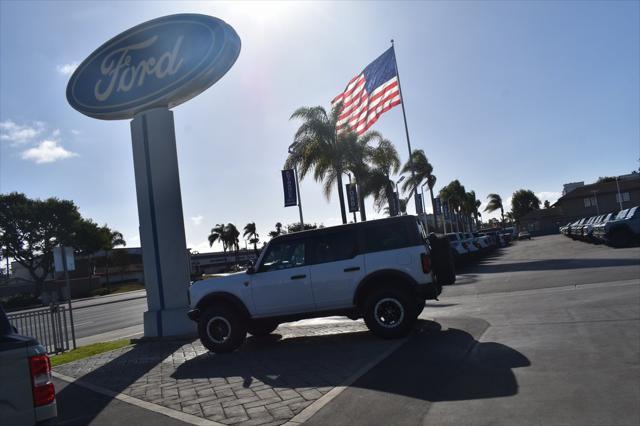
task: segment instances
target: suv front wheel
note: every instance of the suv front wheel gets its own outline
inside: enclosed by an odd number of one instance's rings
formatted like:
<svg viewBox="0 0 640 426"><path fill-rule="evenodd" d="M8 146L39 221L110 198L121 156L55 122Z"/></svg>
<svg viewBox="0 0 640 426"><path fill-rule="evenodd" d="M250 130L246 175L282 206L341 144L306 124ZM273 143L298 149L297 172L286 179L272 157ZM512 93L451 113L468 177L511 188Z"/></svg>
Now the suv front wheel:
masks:
<svg viewBox="0 0 640 426"><path fill-rule="evenodd" d="M416 307L415 299L401 290L390 288L381 288L373 291L365 300L363 307L363 314L366 325L376 336L387 339L398 338L406 336L410 331L416 320Z"/></svg>
<svg viewBox="0 0 640 426"><path fill-rule="evenodd" d="M247 328L246 321L240 313L234 308L226 306L213 306L204 312L198 323L198 332L201 342L206 348L215 353L226 353L231 352L240 347L246 338Z"/></svg>

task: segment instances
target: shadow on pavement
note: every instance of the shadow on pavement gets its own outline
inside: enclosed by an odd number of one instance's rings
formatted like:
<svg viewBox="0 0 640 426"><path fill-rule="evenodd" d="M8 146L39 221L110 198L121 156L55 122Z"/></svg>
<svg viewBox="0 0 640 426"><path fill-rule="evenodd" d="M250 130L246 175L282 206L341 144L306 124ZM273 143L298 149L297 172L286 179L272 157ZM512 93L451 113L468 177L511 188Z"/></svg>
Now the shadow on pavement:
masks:
<svg viewBox="0 0 640 426"><path fill-rule="evenodd" d="M108 360L105 364L82 376L81 379L116 392L120 393L132 384L160 365L164 359L186 343L185 341L167 341L161 342L138 343L130 350L115 358ZM84 408L75 406L80 400L76 397L83 389L76 386L66 386L60 391L56 390L56 398L58 402L58 423L66 425L86 425L91 423L114 399L110 397L100 395L86 400ZM72 375L64 369L73 367L73 363L56 368L55 370L67 375ZM149 344L154 346L153 356L149 356L147 349ZM90 391L86 392L87 399Z"/></svg>
<svg viewBox="0 0 640 426"><path fill-rule="evenodd" d="M180 410L181 396L175 386L177 382L187 384L203 383L208 387L242 380L242 387L265 384L277 388L318 388L338 386L389 346L366 330L313 336L291 337L284 339L278 334L258 338L250 337L239 351L224 355L203 353L188 341L142 342L118 356L94 360L80 379L119 393L124 391L131 396ZM476 319L465 319L444 329L437 322L419 320L415 331L402 346L353 384L350 389L356 388L371 391L376 395L417 398L429 402L502 397L517 394L518 387L512 368L529 366L528 358L516 351L498 343L481 343L476 340L488 326L486 322ZM108 406L112 398L102 398L93 401L92 413L84 413L81 424L88 424ZM71 412L65 405L74 400L72 387L66 387L59 393L60 413ZM374 395L372 400L362 401L350 410L382 409L390 404L377 404ZM62 374L73 375L71 363L66 373L63 368L57 368ZM172 386L175 395L165 394ZM76 371L75 376L81 375L84 371Z"/></svg>
<svg viewBox="0 0 640 426"><path fill-rule="evenodd" d="M470 273L481 273L485 274L494 273L500 273L526 271L538 271L557 270L610 267L631 266L640 266L640 259L626 259L586 258L584 259L553 259L491 264L481 263L461 268L460 272L464 277Z"/></svg>

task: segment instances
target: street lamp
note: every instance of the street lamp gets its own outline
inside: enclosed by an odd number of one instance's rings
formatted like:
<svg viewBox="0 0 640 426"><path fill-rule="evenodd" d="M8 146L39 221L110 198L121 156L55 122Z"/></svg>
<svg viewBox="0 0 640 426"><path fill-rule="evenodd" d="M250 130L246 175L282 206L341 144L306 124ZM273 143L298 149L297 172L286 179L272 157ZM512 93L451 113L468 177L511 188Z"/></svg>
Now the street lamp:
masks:
<svg viewBox="0 0 640 426"><path fill-rule="evenodd" d="M299 180L297 171L297 167L294 162L294 171L296 182L296 187L298 198L299 215L300 217L301 231L305 230L304 229L304 225L302 208L301 195L299 185ZM295 142L288 147L288 153L291 155L295 155L295 146L297 145Z"/></svg>

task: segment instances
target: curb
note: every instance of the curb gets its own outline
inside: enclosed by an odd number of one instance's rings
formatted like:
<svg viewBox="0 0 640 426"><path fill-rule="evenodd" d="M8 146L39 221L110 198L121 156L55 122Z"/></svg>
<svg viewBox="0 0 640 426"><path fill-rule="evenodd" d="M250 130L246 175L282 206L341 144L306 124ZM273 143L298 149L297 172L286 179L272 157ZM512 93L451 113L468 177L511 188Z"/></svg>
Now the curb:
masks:
<svg viewBox="0 0 640 426"><path fill-rule="evenodd" d="M129 404L179 420L197 426L223 426L225 425L210 420L168 408L132 397L122 393L115 392L87 382L81 379L77 379L52 371L53 377L82 387L111 398L120 400Z"/></svg>

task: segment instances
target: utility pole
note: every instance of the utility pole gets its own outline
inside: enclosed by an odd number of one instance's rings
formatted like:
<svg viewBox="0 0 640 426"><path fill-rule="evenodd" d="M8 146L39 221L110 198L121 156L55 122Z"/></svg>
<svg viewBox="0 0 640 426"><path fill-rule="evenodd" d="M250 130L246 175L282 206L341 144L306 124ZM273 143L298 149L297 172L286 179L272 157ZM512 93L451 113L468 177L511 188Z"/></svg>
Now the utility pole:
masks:
<svg viewBox="0 0 640 426"><path fill-rule="evenodd" d="M616 182L618 199L620 210L623 210L622 201L622 197L620 192L619 181L619 176L616 176Z"/></svg>
<svg viewBox="0 0 640 426"><path fill-rule="evenodd" d="M62 245L61 249L63 268L66 285L67 291L67 297L69 313L70 317L71 331L73 344L73 348L76 349L76 342L75 331L71 298L71 292L70 281L68 271L66 252L66 247Z"/></svg>

